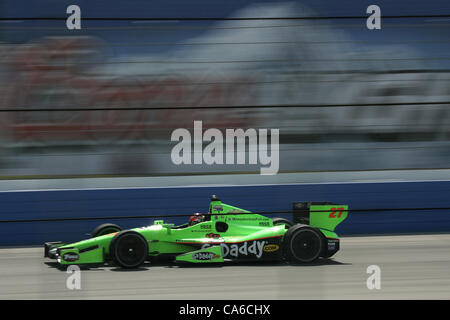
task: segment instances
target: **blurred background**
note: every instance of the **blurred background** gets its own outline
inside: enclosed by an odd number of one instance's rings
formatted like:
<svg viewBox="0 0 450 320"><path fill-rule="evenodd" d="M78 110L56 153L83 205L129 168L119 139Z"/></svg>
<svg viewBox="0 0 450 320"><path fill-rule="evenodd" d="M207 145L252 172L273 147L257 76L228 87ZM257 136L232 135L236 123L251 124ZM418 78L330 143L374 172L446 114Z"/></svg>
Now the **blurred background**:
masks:
<svg viewBox="0 0 450 320"><path fill-rule="evenodd" d="M449 0L295 0L291 1L255 0L0 0L0 298L79 298L209 299L221 292L220 298L307 299L322 298L418 299L449 298L450 182L450 4ZM43 262L41 245L49 241L75 242L89 237L96 226L106 222L115 223L126 229L149 225L162 218L166 223L183 224L193 212L207 212L211 194L216 194L225 203L269 216L291 219L292 202L323 201L349 205L349 216L335 231L342 237L342 249L335 260L321 266L244 268L182 270L155 267L151 272L83 272L83 290L66 293L66 272L55 273ZM204 128L279 128L280 146L279 175L260 176L261 165L173 165L171 134L177 128L192 129L194 120L201 120ZM375 264L382 268L383 291L376 293L366 289L367 266ZM81 7L81 30L66 29L67 9L71 4ZM381 30L368 30L366 9L372 4L381 7Z"/></svg>
<svg viewBox="0 0 450 320"><path fill-rule="evenodd" d="M450 18L443 15L450 7L448 1L348 1L344 2L303 0L286 2L272 1L143 1L65 1L43 0L37 2L2 0L0 6L0 177L6 179L73 177L145 176L202 173L259 172L260 165L176 166L170 160L170 134L175 128L193 128L193 120L203 120L203 128L280 128L280 172L331 171L447 168L450 160ZM81 30L66 30L66 7L75 3L81 7ZM372 3L381 7L381 30L368 30L366 26L366 9ZM240 107L214 109L210 106ZM108 110L108 108L127 108L131 110ZM197 107L191 110L179 107Z"/></svg>

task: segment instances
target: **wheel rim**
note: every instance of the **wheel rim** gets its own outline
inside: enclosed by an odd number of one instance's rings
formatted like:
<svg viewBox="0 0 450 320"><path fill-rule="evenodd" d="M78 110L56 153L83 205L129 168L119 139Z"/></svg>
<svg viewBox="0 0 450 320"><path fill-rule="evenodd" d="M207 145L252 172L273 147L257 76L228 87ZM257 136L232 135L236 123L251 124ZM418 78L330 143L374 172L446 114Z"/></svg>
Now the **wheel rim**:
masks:
<svg viewBox="0 0 450 320"><path fill-rule="evenodd" d="M136 266L143 262L145 258L147 253L145 244L141 238L133 234L122 236L119 240L116 247L116 256L118 261L124 266Z"/></svg>
<svg viewBox="0 0 450 320"><path fill-rule="evenodd" d="M309 262L314 260L320 255L321 247L321 239L319 235L315 232L311 230L305 229L307 230L301 230L294 235L291 241L291 251L296 260L304 262Z"/></svg>

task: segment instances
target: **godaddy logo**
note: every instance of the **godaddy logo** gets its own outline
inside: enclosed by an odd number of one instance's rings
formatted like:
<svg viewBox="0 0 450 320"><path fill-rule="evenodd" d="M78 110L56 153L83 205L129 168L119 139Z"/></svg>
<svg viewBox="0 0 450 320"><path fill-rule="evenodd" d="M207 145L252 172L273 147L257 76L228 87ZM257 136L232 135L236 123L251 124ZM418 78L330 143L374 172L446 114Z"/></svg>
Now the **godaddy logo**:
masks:
<svg viewBox="0 0 450 320"><path fill-rule="evenodd" d="M268 129L258 129L248 128L247 130L239 129L226 129L224 135L221 130L213 128L208 129L203 132L202 121L194 121L194 127L193 138L190 131L183 128L179 128L173 131L171 137L171 141L179 141L173 148L171 154L171 160L176 165L200 165L204 164L209 165L217 164L221 165L248 164L260 164L267 167L260 167L260 173L263 175L273 175L279 172L279 129L270 129L270 149L268 143ZM209 143L203 148L204 142ZM248 158L246 155L246 149L248 152ZM246 146L248 140L248 149Z"/></svg>
<svg viewBox="0 0 450 320"><path fill-rule="evenodd" d="M222 255L224 259L229 256L234 257L254 255L259 259L262 255L264 251L264 246L268 243L265 241L249 241L241 243L233 244L228 244L222 243L220 244L222 251ZM207 248L211 246L211 244L206 244L202 246L202 249Z"/></svg>
<svg viewBox="0 0 450 320"><path fill-rule="evenodd" d="M216 254L212 252L196 252L198 253L194 253L192 257L194 260L198 260L202 261L207 260L211 260L215 258L216 258Z"/></svg>
<svg viewBox="0 0 450 320"><path fill-rule="evenodd" d="M75 261L79 259L79 255L75 253L69 252L71 253L65 253L63 256L63 260L70 262Z"/></svg>

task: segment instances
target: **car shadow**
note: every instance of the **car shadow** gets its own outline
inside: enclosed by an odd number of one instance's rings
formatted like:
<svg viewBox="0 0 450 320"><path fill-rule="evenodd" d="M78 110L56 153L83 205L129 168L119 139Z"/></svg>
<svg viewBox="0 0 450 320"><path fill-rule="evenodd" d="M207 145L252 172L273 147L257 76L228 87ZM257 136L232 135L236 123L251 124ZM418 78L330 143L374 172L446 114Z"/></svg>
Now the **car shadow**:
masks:
<svg viewBox="0 0 450 320"><path fill-rule="evenodd" d="M226 266L241 266L258 267L262 267L285 266L304 267L315 266L338 265L351 265L351 263L346 263L338 261L331 259L318 259L320 260L310 263L290 263L286 261L270 261L264 262L266 261L260 262L256 261L246 262L230 262L224 265Z"/></svg>
<svg viewBox="0 0 450 320"><path fill-rule="evenodd" d="M78 266L82 271L90 270L88 271L103 271L105 267L109 267L106 265L95 265L97 266L89 265L91 266L85 265L74 265L74 266ZM56 262L44 262L44 264L45 264L50 268L56 269L63 272L66 272L69 266L71 266L73 265L61 265Z"/></svg>
<svg viewBox="0 0 450 320"><path fill-rule="evenodd" d="M222 263L200 263L202 264L189 263L181 264L173 262L162 262L154 263L146 262L141 267L125 269L116 266L106 265L93 266L79 265L80 269L84 271L104 271L107 269L116 272L128 272L147 271L154 267L177 268L212 268L235 267L239 266L242 267L272 267L276 266L281 267L291 266L298 267L323 266L332 265L353 265L350 263L346 263L330 259L321 259L313 263L294 264L283 261L250 261L246 262L238 261L229 261ZM55 262L44 262L50 268L57 269L64 272L67 270L68 266L62 266Z"/></svg>
<svg viewBox="0 0 450 320"><path fill-rule="evenodd" d="M322 259L312 263L306 263L290 264L288 263L287 265L299 267L310 266L330 265L352 265L352 263L350 263L342 262L331 259Z"/></svg>
<svg viewBox="0 0 450 320"><path fill-rule="evenodd" d="M197 264L193 263L189 264L179 264L175 263L167 264L159 264L159 266L164 266L168 268L172 268L176 267L183 268L207 268L230 267L238 267L236 266L245 267L275 267L273 266L282 267L290 266L299 267L319 266L336 265L352 265L351 263L347 263L338 261L331 259L321 259L317 261L312 263L303 263L295 264L284 261L250 261L246 262L238 261L229 261L222 263L205 263ZM153 266L157 266L154 263Z"/></svg>
<svg viewBox="0 0 450 320"><path fill-rule="evenodd" d="M117 272L134 272L143 271L147 271L150 269L147 267L129 268L112 267L110 270L110 271Z"/></svg>
<svg viewBox="0 0 450 320"><path fill-rule="evenodd" d="M108 270L116 272L129 272L144 271L148 271L151 266L150 264L144 264L143 266L136 268L131 268L127 269L114 266L106 264L102 264L102 265L95 266L77 265L82 271L103 271ZM71 265L60 265L56 262L43 262L50 268L56 269L62 272L66 272L68 268Z"/></svg>

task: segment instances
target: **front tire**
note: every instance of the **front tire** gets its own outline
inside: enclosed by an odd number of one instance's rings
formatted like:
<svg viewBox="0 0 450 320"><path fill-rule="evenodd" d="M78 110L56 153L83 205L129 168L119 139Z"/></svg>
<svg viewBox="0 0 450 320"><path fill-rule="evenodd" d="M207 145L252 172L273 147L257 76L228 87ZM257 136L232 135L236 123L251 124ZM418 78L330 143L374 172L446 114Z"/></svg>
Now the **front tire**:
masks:
<svg viewBox="0 0 450 320"><path fill-rule="evenodd" d="M316 261L320 256L324 247L324 238L320 231L311 227L303 225L295 225L286 232L284 239L284 252L288 261L295 264L308 263Z"/></svg>
<svg viewBox="0 0 450 320"><path fill-rule="evenodd" d="M114 224L108 223L104 224L102 224L96 227L91 234L91 238L93 238L104 235L112 233L119 232L122 230L120 226Z"/></svg>
<svg viewBox="0 0 450 320"><path fill-rule="evenodd" d="M110 247L110 256L114 264L123 268L136 268L140 266L144 263L148 256L148 244L146 240L142 235L135 231L127 230L128 231L123 231L114 236L111 242Z"/></svg>

